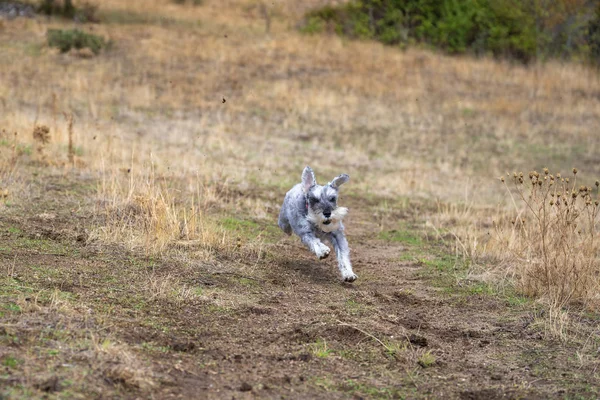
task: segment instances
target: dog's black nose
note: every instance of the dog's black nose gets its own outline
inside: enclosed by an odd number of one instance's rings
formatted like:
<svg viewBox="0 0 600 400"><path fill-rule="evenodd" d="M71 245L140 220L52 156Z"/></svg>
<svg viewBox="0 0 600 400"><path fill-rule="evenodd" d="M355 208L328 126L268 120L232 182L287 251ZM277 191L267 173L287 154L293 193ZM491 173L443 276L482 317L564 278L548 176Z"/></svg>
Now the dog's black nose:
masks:
<svg viewBox="0 0 600 400"><path fill-rule="evenodd" d="M324 211L323 214L326 218L330 218L331 214L331 212L329 211Z"/></svg>

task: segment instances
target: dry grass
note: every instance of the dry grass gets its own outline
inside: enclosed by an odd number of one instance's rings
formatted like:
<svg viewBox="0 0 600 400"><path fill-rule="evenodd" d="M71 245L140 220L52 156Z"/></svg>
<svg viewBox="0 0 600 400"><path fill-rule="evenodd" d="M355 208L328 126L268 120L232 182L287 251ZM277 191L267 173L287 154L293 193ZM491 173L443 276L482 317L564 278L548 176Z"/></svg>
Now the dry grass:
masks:
<svg viewBox="0 0 600 400"><path fill-rule="evenodd" d="M19 164L32 162L26 151L36 144L30 134L36 125L47 125L52 139L42 150L51 170L59 174L77 168L98 178L97 217L91 240L116 243L149 255L184 249L205 260L220 255L231 258L246 254L259 258L265 249L259 240L238 246L238 235L221 227L218 216L235 213L272 225L282 192L297 181L303 166L311 163L322 180L344 171L352 176L351 190L363 197L380 196L438 199L439 209L427 217L442 239L455 244L456 251L474 262L474 274L515 277L526 294L548 296L561 260L578 260L575 265L584 265L592 250L583 244L571 248L553 264L513 262L548 257L533 244L540 240L531 224L511 230L509 204L492 178L516 167L552 165L565 171L575 163L593 175L600 173L596 157L600 143L596 132L600 115L600 83L596 71L572 64L552 63L524 66L488 59L453 58L418 49L400 51L369 42L350 42L335 36L302 36L293 28L310 2L283 1L268 9L253 0L205 1L201 7L182 6L169 2L98 0L99 12L105 23L84 28L113 40L112 48L97 58L82 59L60 54L44 45L47 28L64 27L65 21L6 20L0 29L0 102L2 106L1 189L12 193ZM560 301L587 298L570 285L558 290ZM507 244L494 238L493 222L502 227L508 220ZM530 269L545 271L539 284L530 278ZM597 283L587 280L585 293L593 293ZM507 245L517 257L501 257ZM263 196L250 196L261 189Z"/></svg>
<svg viewBox="0 0 600 400"><path fill-rule="evenodd" d="M515 196L522 206L515 205L517 214L511 222L512 226L509 230L503 225L496 225L497 234L503 246L511 255L520 290L529 296L544 298L559 308L569 303L576 301L592 306L598 307L598 289L600 285L598 278L600 263L598 256L600 245L597 240L599 205L598 180L594 188L578 184L576 168L569 178L545 169L541 174L535 171L530 172L528 177L521 173L514 173L512 177L508 177L514 184Z"/></svg>

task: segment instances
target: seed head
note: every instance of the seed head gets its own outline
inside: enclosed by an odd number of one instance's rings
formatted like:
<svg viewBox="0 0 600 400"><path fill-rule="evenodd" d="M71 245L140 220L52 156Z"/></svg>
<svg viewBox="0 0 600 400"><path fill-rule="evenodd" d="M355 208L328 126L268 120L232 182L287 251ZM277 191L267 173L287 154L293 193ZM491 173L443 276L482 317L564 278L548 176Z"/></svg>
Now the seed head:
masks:
<svg viewBox="0 0 600 400"><path fill-rule="evenodd" d="M548 175L549 173L549 172L548 168L544 168L543 170L545 175Z"/></svg>
<svg viewBox="0 0 600 400"><path fill-rule="evenodd" d="M39 125L34 128L33 135L34 140L35 140L45 145L46 144L50 141L50 128L44 125Z"/></svg>
<svg viewBox="0 0 600 400"><path fill-rule="evenodd" d="M574 175L576 175L578 171L577 168L573 168L572 171Z"/></svg>

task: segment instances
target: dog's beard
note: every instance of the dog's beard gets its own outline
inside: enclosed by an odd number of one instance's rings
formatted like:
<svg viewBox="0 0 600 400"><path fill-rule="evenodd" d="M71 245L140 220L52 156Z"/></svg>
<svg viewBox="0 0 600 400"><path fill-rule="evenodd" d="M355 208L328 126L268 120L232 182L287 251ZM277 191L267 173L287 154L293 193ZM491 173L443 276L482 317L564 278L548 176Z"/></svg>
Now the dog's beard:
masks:
<svg viewBox="0 0 600 400"><path fill-rule="evenodd" d="M332 212L330 217L326 218L321 212L317 213L309 207L308 210L307 219L321 230L325 232L332 232L339 229L340 223L347 214L348 213L348 209L344 207L338 207Z"/></svg>

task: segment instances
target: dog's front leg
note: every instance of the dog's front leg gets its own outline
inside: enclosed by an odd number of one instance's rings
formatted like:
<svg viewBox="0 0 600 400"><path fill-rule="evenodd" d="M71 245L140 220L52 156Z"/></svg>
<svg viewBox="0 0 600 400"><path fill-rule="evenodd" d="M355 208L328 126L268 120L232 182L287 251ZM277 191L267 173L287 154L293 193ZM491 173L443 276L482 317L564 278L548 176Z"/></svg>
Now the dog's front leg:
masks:
<svg viewBox="0 0 600 400"><path fill-rule="evenodd" d="M316 254L319 259L324 259L329 256L330 250L326 245L322 243L320 239L315 236L312 232L308 232L310 233L305 233L301 235L301 240L312 252Z"/></svg>
<svg viewBox="0 0 600 400"><path fill-rule="evenodd" d="M335 249L338 262L339 269L342 276L343 280L347 282L351 282L355 281L359 277L355 274L354 274L350 260L348 243L342 230L338 230L331 233L331 241Z"/></svg>

